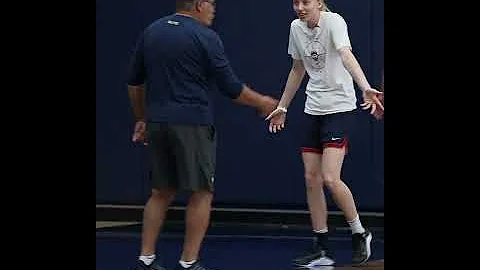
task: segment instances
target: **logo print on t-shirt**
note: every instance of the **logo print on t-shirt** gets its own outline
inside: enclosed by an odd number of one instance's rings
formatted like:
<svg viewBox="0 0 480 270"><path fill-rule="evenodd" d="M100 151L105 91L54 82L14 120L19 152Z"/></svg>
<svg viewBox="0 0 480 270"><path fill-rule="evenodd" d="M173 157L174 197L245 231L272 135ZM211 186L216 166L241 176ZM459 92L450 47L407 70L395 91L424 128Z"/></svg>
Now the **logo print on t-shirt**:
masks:
<svg viewBox="0 0 480 270"><path fill-rule="evenodd" d="M324 68L325 67L326 57L326 50L324 46L318 41L314 40L307 44L305 48L305 54L306 62L310 65L316 70L319 70Z"/></svg>

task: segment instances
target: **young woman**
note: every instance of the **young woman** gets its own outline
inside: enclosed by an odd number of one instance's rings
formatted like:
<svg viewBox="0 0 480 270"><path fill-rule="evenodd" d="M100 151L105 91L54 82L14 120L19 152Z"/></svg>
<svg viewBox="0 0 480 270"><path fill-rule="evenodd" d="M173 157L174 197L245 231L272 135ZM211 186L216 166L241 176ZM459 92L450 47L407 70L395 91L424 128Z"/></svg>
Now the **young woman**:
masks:
<svg viewBox="0 0 480 270"><path fill-rule="evenodd" d="M270 133L280 131L285 125L287 109L307 71L309 79L306 89L306 99L304 112L309 120L305 129L305 139L301 148L305 172L307 198L314 235L314 246L312 252L294 261L297 266L308 267L320 265L333 265L334 261L327 245L327 208L324 191L325 186L331 194L336 204L342 211L352 231L352 263L359 264L366 262L371 255L370 244L373 235L362 226L352 194L340 177L342 166L348 143L348 136L357 111L354 81L362 91L363 98L362 109L370 109L373 115L377 109L383 111L383 106L379 99L383 94L371 87L352 51L345 20L338 14L329 11L324 0L293 0L293 7L298 16L291 24L288 51L292 58L293 62L282 97L276 110L268 116Z"/></svg>

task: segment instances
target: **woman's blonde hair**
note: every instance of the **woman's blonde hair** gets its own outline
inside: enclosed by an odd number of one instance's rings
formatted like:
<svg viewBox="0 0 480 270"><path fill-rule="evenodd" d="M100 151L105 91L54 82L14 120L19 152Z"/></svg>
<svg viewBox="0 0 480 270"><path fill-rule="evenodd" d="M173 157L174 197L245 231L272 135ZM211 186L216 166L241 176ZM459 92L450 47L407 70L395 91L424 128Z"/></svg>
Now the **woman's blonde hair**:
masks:
<svg viewBox="0 0 480 270"><path fill-rule="evenodd" d="M330 10L327 5L325 1L326 0L318 0L320 3L320 1L322 2L321 11L326 11L330 12Z"/></svg>

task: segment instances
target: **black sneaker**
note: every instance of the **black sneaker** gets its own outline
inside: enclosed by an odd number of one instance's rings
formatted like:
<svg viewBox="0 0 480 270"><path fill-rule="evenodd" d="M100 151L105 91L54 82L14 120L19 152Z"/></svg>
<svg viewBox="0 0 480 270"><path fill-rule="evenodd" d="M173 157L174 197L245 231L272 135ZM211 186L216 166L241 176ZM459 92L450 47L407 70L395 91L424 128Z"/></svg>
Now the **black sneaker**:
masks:
<svg viewBox="0 0 480 270"><path fill-rule="evenodd" d="M294 259L293 264L299 269L308 269L313 267L324 266L331 266L335 264L333 259L333 255L327 247L327 236L326 234L321 237L313 237L313 245L310 251L307 255Z"/></svg>
<svg viewBox="0 0 480 270"><path fill-rule="evenodd" d="M326 249L321 248L302 257L296 258L293 262L296 267L308 268L322 266L331 266L335 264L333 257L330 252Z"/></svg>
<svg viewBox="0 0 480 270"><path fill-rule="evenodd" d="M155 259L150 265L146 265L143 261L139 260L138 259L137 264L134 269L135 270L167 270L164 266L163 267L159 261L160 260Z"/></svg>
<svg viewBox="0 0 480 270"><path fill-rule="evenodd" d="M366 262L367 262L371 255L371 245L372 235L370 231L367 230L363 233L357 233L352 235L352 263L355 264L362 264Z"/></svg>
<svg viewBox="0 0 480 270"><path fill-rule="evenodd" d="M207 268L205 268L205 267L201 265L199 261L196 261L192 266L188 268L184 268L183 266L178 263L176 268L174 269L177 270L182 270L186 269L191 270L211 270Z"/></svg>

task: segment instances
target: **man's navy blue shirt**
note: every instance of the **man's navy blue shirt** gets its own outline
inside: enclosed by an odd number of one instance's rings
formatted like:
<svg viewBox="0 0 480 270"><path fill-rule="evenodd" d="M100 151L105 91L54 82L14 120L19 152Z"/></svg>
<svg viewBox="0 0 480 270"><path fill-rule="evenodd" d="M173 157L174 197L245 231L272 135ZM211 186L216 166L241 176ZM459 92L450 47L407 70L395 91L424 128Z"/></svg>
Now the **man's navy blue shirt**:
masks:
<svg viewBox="0 0 480 270"><path fill-rule="evenodd" d="M234 73L225 54L222 42L216 33L193 18L177 14L173 14L159 19L147 27L138 40L129 77L128 84L134 86L145 85L145 112L146 120L150 122L164 122L184 124L196 124L207 125L213 123L213 113L209 96L213 84L219 91L233 100L239 96L243 86Z"/></svg>

